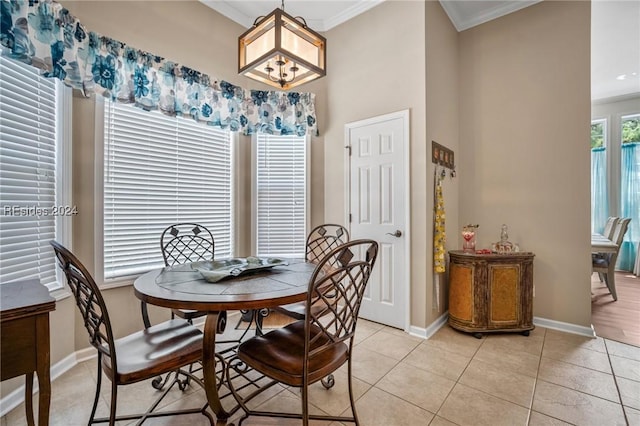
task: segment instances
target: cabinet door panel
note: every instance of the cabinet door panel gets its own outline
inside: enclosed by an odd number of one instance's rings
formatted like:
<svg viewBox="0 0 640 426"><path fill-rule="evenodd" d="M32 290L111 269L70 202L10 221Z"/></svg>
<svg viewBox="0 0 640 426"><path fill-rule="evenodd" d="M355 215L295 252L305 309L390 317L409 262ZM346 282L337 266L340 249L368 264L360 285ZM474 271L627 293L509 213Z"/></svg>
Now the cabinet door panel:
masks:
<svg viewBox="0 0 640 426"><path fill-rule="evenodd" d="M450 299L449 314L453 317L465 321L473 321L473 307L474 303L473 288L473 268L461 265L451 264L450 277Z"/></svg>
<svg viewBox="0 0 640 426"><path fill-rule="evenodd" d="M489 271L490 295L489 320L490 326L502 326L510 324L517 324L519 320L520 292L519 278L520 276L520 269L519 265L489 265Z"/></svg>

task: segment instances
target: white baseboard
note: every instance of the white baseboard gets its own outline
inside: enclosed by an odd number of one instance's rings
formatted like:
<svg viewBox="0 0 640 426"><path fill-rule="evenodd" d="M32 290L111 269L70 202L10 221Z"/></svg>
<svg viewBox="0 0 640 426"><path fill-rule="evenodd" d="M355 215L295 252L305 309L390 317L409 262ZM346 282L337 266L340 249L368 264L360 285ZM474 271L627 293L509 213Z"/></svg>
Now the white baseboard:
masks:
<svg viewBox="0 0 640 426"><path fill-rule="evenodd" d="M409 334L418 337L425 339L428 339L432 336L442 327L447 324L448 312L446 312L426 328L418 327L414 326L410 326L409 330Z"/></svg>
<svg viewBox="0 0 640 426"><path fill-rule="evenodd" d="M97 356L97 352L93 347L75 352L53 365L50 370L50 380L53 381L59 377L79 363ZM4 416L20 404L24 402L25 396L25 385L23 384L12 392L0 400L0 417ZM33 389L34 395L39 389L37 374L34 374L34 384Z"/></svg>
<svg viewBox="0 0 640 426"><path fill-rule="evenodd" d="M590 327L580 326L575 324L552 320L538 317L534 317L533 320L534 325L542 327L556 330L560 331L584 336L594 338L596 337L595 331L591 325Z"/></svg>
<svg viewBox="0 0 640 426"><path fill-rule="evenodd" d="M596 336L593 326L589 327L581 326L574 324L538 317L534 317L533 320L534 325L542 327L593 338L597 337ZM447 324L448 312L446 312L426 328L410 326L409 330L409 334L420 338L428 339L432 336L442 327Z"/></svg>
<svg viewBox="0 0 640 426"><path fill-rule="evenodd" d="M84 361L97 357L97 351L94 347L89 347L84 349L80 350L75 353L76 359L76 363L84 362Z"/></svg>

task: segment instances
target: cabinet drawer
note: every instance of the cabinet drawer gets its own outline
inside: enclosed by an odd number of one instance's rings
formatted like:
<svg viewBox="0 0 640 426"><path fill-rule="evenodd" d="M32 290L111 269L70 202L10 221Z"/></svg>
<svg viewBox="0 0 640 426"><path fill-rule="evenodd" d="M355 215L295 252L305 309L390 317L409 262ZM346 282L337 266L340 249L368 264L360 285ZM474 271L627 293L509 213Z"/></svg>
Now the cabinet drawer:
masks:
<svg viewBox="0 0 640 426"><path fill-rule="evenodd" d="M2 322L0 333L0 343L1 353L0 362L1 380L4 380L31 372L36 369L36 340L35 317L28 317L10 321Z"/></svg>

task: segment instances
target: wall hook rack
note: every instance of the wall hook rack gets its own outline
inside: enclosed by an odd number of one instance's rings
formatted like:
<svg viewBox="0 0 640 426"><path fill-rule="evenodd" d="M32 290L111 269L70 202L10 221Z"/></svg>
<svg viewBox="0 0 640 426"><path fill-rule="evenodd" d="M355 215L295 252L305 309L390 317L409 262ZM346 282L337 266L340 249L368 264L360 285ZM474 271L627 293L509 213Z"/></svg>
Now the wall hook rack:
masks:
<svg viewBox="0 0 640 426"><path fill-rule="evenodd" d="M452 170L452 177L455 177L455 166L454 151L443 146L432 140L432 162Z"/></svg>

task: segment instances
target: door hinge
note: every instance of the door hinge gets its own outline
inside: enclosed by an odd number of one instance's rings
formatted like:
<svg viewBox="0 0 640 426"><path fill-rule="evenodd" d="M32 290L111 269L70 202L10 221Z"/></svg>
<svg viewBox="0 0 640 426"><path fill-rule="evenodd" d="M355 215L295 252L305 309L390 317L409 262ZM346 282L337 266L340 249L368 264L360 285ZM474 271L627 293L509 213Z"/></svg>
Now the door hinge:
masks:
<svg viewBox="0 0 640 426"><path fill-rule="evenodd" d="M348 149L348 155L351 156L352 152L351 147L352 146L348 145L344 147L346 148L344 149Z"/></svg>
<svg viewBox="0 0 640 426"><path fill-rule="evenodd" d="M352 215L350 212L349 217L349 223L353 222L352 221Z"/></svg>

